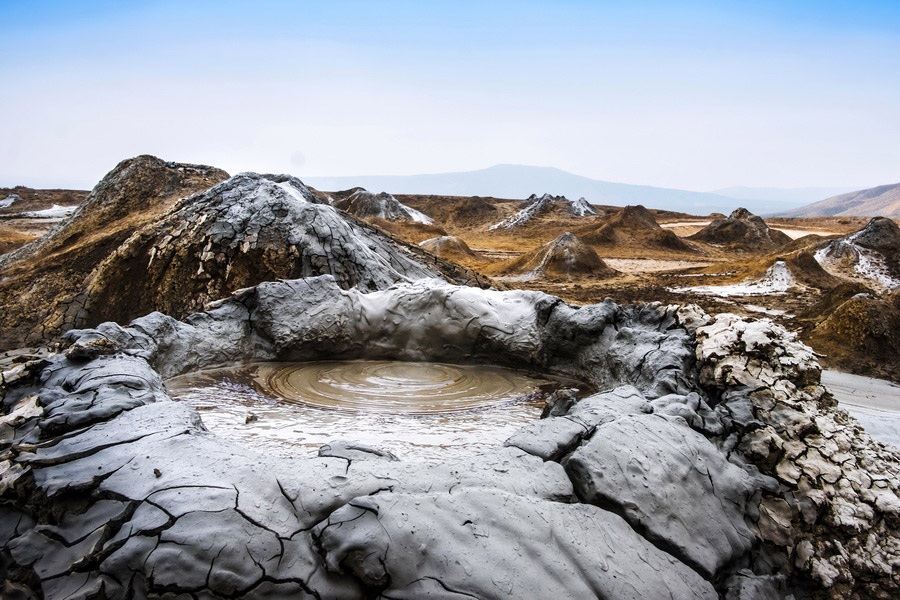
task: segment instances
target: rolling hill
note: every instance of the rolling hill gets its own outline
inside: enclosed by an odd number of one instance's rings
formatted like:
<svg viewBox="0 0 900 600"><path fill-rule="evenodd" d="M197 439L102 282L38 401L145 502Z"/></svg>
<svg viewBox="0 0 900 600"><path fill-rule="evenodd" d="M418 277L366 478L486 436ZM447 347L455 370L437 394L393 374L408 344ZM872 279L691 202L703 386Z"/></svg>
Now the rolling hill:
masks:
<svg viewBox="0 0 900 600"><path fill-rule="evenodd" d="M878 216L893 218L900 218L900 183L875 187L834 196L821 201L775 215L785 217L861 216L871 217Z"/></svg>

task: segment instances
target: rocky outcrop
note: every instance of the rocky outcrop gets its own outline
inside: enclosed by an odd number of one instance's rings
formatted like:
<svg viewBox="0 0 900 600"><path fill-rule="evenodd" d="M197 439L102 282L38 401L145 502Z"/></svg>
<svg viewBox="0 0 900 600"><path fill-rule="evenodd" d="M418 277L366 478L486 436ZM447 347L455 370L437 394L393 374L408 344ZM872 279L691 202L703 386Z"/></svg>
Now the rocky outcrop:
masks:
<svg viewBox="0 0 900 600"><path fill-rule="evenodd" d="M247 597L385 598L782 597L799 591L825 598L892 598L899 592L895 578L898 544L898 452L874 442L818 385L819 369L810 351L773 323L721 315L713 319L695 307L618 306L610 302L576 308L540 292L497 292L422 280L372 292L341 288L332 276L260 284L181 321L154 312L124 327L111 323L71 333L66 355L48 356L15 376L4 397L0 437L0 558L6 594L118 598L172 595ZM196 412L167 399L162 377L249 360L299 360L360 357L453 362L486 361L555 372L584 380L601 391L583 398L557 394L545 418L523 429L502 447L462 463L411 463L350 443L332 443L318 458L273 459L240 449L206 431Z"/></svg>
<svg viewBox="0 0 900 600"><path fill-rule="evenodd" d="M432 224L433 220L423 213L402 204L390 194L383 192L376 194L360 188L352 192L349 196L335 200L334 206L361 219L376 218L388 221L408 221L425 224Z"/></svg>
<svg viewBox="0 0 900 600"><path fill-rule="evenodd" d="M613 216L609 217L601 227L587 233L582 236L583 241L593 245L631 247L647 247L693 253L696 249L676 235L673 231L661 227L651 213L644 206L627 206Z"/></svg>
<svg viewBox="0 0 900 600"><path fill-rule="evenodd" d="M698 232L692 235L688 239L737 250L760 251L772 250L791 242L791 238L781 231L769 228L767 224L759 217L754 215L744 208L738 208L725 219L716 219Z"/></svg>
<svg viewBox="0 0 900 600"><path fill-rule="evenodd" d="M555 239L517 258L502 262L487 268L485 272L492 275L516 276L530 279L538 277L583 277L606 278L613 277L619 273L607 265L590 246L583 243L572 233L566 232Z"/></svg>
<svg viewBox="0 0 900 600"><path fill-rule="evenodd" d="M499 230L512 230L529 224L540 215L554 208L566 213L570 216L581 217L597 214L596 210L583 198L573 201L563 196L553 196L547 193L540 196L533 194L526 201L526 206L511 216L488 227L488 231Z"/></svg>

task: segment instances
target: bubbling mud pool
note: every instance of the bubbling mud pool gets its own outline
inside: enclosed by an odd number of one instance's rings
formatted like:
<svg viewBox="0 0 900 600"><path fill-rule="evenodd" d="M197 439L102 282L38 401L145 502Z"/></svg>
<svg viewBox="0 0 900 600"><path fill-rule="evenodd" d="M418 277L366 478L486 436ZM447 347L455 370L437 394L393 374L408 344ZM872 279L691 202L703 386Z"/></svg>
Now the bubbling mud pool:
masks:
<svg viewBox="0 0 900 600"><path fill-rule="evenodd" d="M540 417L546 397L558 388L571 387L587 390L580 382L555 376L534 374L490 365L457 365L440 363L360 360L287 363L253 363L237 367L201 371L169 379L166 384L170 396L199 410L207 429L252 450L272 456L299 457L315 455L321 445L341 438L389 451L401 458L426 460L467 457L499 445L516 430Z"/></svg>

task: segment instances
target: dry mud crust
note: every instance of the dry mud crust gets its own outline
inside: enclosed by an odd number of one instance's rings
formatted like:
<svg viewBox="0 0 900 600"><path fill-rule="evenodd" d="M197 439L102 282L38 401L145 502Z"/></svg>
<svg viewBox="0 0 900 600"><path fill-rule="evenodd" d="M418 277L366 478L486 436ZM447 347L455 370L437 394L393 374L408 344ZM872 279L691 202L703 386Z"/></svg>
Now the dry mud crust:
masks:
<svg viewBox="0 0 900 600"><path fill-rule="evenodd" d="M818 386L819 369L808 349L772 323L720 316L714 320L698 309L605 303L577 308L540 292L496 292L424 280L370 293L341 289L331 276L260 284L181 321L154 312L124 328L111 323L69 334L73 344L64 355L54 355L35 378L18 379L6 393L0 437L0 546L6 590L26 589L46 597L166 597L177 594L207 597L394 598L661 597L694 598L782 596L803 591L825 598L896 598L898 455L871 440ZM326 456L305 460L275 460L239 449L206 431L196 412L168 400L161 378L195 369L253 360L300 360L325 357L497 362L569 374L606 391L558 406L497 449L462 464L399 461L352 444L332 444Z"/></svg>

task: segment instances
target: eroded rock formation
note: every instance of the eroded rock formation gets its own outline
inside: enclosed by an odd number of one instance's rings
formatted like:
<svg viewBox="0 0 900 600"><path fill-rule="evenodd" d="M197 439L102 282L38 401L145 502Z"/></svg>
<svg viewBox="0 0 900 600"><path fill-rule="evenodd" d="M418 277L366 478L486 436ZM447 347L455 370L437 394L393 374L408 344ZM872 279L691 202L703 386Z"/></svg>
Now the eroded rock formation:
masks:
<svg viewBox="0 0 900 600"><path fill-rule="evenodd" d="M584 597L777 598L800 591L828 598L889 598L897 596L899 451L875 443L818 385L819 369L810 351L773 323L657 305L573 307L541 292L493 292L431 281L398 284L382 291L344 290L332 276L260 284L181 321L154 312L124 327L111 323L71 333L67 353L35 359L8 376L0 434L0 563L5 594L114 598L162 596L348 598L580 598ZM603 391L585 398L559 397L544 418L521 430L502 447L463 464L406 462L350 443L333 443L318 458L270 460L206 432L196 412L168 400L162 378L192 370L250 360L296 360L355 357L495 362L575 376Z"/></svg>

